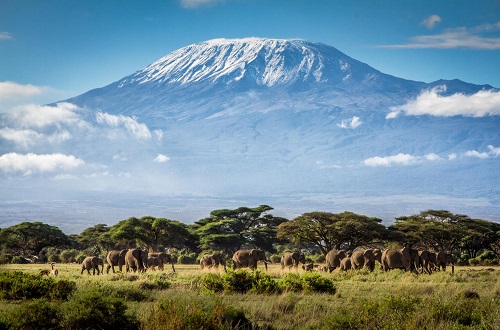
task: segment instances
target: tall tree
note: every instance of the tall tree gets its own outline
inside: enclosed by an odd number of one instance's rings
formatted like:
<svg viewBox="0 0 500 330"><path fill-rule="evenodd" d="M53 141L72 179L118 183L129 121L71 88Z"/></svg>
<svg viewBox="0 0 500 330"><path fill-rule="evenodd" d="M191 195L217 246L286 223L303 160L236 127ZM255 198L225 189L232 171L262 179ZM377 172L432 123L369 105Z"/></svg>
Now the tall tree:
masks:
<svg viewBox="0 0 500 330"><path fill-rule="evenodd" d="M112 239L121 241L125 246L132 247L138 245L142 245L151 251L158 251L159 245L170 247L174 247L179 249L184 248L193 248L191 242L195 239L186 225L178 221L161 218L155 218L150 216L146 216L139 219L133 217L119 222L110 228L109 234Z"/></svg>
<svg viewBox="0 0 500 330"><path fill-rule="evenodd" d="M326 255L330 250L344 248L349 249L353 249L360 246L367 246L379 243L388 236L387 228L381 224L381 220L377 218L361 215L350 212L345 212L337 214L326 212L311 212L302 214L302 215L290 221L280 224L277 234L279 238L291 240L294 244L299 245L311 244L317 247Z"/></svg>
<svg viewBox="0 0 500 330"><path fill-rule="evenodd" d="M443 250L450 251L458 247L467 230L468 225L471 220L468 216L460 214L454 214L445 210L426 210L414 215L396 218L395 222L389 229L399 231L405 235L405 242L414 245L418 245L426 249Z"/></svg>
<svg viewBox="0 0 500 330"><path fill-rule="evenodd" d="M2 249L9 250L16 254L29 258L33 256L37 256L42 249L48 247L56 247L65 248L71 246L71 241L58 227L45 224L41 222L25 222L3 229L0 233L0 240L2 243Z"/></svg>
<svg viewBox="0 0 500 330"><path fill-rule="evenodd" d="M280 240L276 238L277 226L288 220L266 213L274 208L266 205L262 205L253 208L245 207L241 207L233 210L229 209L223 209L215 210L210 213L210 217L199 220L193 225L200 239L200 248L208 250L221 250L225 251L229 254L244 247L249 247L260 248L266 251L274 252L274 244Z"/></svg>
<svg viewBox="0 0 500 330"><path fill-rule="evenodd" d="M77 242L85 248L90 249L94 249L96 254L105 254L106 251L112 249L114 245L110 238L108 234L110 228L105 224L98 224L94 226L87 228L80 234L74 237Z"/></svg>

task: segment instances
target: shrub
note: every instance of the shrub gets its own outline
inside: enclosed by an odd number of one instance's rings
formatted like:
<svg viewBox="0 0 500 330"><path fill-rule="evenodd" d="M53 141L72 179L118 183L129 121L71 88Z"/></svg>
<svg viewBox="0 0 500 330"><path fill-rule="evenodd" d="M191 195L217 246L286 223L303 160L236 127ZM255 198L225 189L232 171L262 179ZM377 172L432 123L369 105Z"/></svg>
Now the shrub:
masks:
<svg viewBox="0 0 500 330"><path fill-rule="evenodd" d="M41 298L42 299L36 299L20 304L5 314L6 322L10 329L53 329L58 327L58 309L45 299Z"/></svg>
<svg viewBox="0 0 500 330"><path fill-rule="evenodd" d="M57 281L49 277L41 277L37 275L18 271L14 272L8 272L0 273L0 299L12 300L23 299L32 299L46 297L61 299L66 299L76 288L76 283L71 281L63 280Z"/></svg>
<svg viewBox="0 0 500 330"><path fill-rule="evenodd" d="M202 290L203 291L207 293L213 293L222 292L224 289L224 282L221 275L220 274L212 273L207 273L201 278L201 282Z"/></svg>
<svg viewBox="0 0 500 330"><path fill-rule="evenodd" d="M128 314L126 305L120 298L104 296L99 290L99 288L89 288L91 289L77 291L68 302L61 304L61 325L63 328L74 329L136 329L140 326L133 316Z"/></svg>
<svg viewBox="0 0 500 330"><path fill-rule="evenodd" d="M335 294L336 289L332 281L318 274L312 273L305 273L302 277L304 291L308 292L327 293L331 294Z"/></svg>
<svg viewBox="0 0 500 330"><path fill-rule="evenodd" d="M52 298L64 300L67 300L71 293L75 291L77 287L76 282L67 280L56 280L58 281L54 281L54 283L49 295Z"/></svg>
<svg viewBox="0 0 500 330"><path fill-rule="evenodd" d="M169 281L165 277L161 276L159 277L157 277L154 281L157 286L158 289L161 290L166 290L166 289L170 288L171 285Z"/></svg>
<svg viewBox="0 0 500 330"><path fill-rule="evenodd" d="M224 290L230 292L245 293L252 288L253 284L253 277L251 273L245 270L241 269L242 270L228 272L223 278L223 282Z"/></svg>
<svg viewBox="0 0 500 330"><path fill-rule="evenodd" d="M264 294L272 294L281 293L282 289L278 282L272 278L269 274L264 273L260 271L255 271L253 274L253 284L252 289L249 291L253 293Z"/></svg>
<svg viewBox="0 0 500 330"><path fill-rule="evenodd" d="M299 275L294 273L288 273L283 276L283 277L281 281L282 290L284 291L295 292L301 292L303 289L303 283Z"/></svg>
<svg viewBox="0 0 500 330"><path fill-rule="evenodd" d="M190 294L184 294L180 297L172 297L159 303L153 308L143 324L140 328L145 330L154 329L187 329L253 329L250 321L245 317L244 313L224 304L218 299L205 296L194 296Z"/></svg>

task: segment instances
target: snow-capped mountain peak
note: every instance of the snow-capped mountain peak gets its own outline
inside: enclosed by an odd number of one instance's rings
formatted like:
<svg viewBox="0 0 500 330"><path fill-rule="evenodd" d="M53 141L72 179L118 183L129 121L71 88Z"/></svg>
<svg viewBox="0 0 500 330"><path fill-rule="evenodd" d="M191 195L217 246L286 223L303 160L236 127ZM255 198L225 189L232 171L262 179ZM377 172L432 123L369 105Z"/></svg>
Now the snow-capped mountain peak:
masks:
<svg viewBox="0 0 500 330"><path fill-rule="evenodd" d="M177 84L184 85L194 83L220 83L229 84L242 81L268 87L290 84L296 82L309 82L316 83L334 80L343 81L352 77L351 68L354 60L330 46L296 39L291 40L279 39L246 38L242 39L215 39L185 47L171 53L132 75L125 78L120 82L120 86L131 84L158 83Z"/></svg>

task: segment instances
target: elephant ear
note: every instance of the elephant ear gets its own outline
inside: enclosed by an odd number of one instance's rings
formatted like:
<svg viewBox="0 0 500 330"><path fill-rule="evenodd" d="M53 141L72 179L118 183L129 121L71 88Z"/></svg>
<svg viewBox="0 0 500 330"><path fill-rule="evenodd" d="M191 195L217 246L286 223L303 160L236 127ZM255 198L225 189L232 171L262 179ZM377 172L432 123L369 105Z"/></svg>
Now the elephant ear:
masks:
<svg viewBox="0 0 500 330"><path fill-rule="evenodd" d="M252 256L255 260L259 260L260 259L259 256L259 250L255 249L254 248L251 252Z"/></svg>

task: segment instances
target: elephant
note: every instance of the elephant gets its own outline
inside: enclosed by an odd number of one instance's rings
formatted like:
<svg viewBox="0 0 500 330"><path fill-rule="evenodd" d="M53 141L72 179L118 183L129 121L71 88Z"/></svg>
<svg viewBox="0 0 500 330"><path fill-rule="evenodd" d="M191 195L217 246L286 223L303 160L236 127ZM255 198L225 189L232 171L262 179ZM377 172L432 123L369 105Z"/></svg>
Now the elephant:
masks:
<svg viewBox="0 0 500 330"><path fill-rule="evenodd" d="M249 267L251 270L255 270L257 267L257 262L261 260L264 262L266 272L268 268L267 265L267 260L264 251L259 249L252 249L250 250L239 250L235 252L232 258L233 263L234 267L234 270L241 268Z"/></svg>
<svg viewBox="0 0 500 330"><path fill-rule="evenodd" d="M155 256L148 256L147 264L148 268L148 270L150 269L155 271L157 266L159 269L163 269L163 264L162 260Z"/></svg>
<svg viewBox="0 0 500 330"><path fill-rule="evenodd" d="M122 268L125 263L125 255L128 251L129 250L125 249L123 250L114 250L109 252L106 259L108 264L106 267L106 273L108 274L110 269L112 269L112 272L115 273L114 266L118 266L119 271L122 272Z"/></svg>
<svg viewBox="0 0 500 330"><path fill-rule="evenodd" d="M88 256L82 261L82 265L81 274L86 270L90 276L90 269L94 270L92 271L94 276L97 269L97 275L101 274L100 273L99 266L102 262L102 259L96 256Z"/></svg>
<svg viewBox="0 0 500 330"><path fill-rule="evenodd" d="M224 257L220 254L215 253L217 254L204 254L200 260L200 266L202 270L205 267L210 268L214 267L218 268L219 264L223 265L225 273L226 271L227 273L226 266L226 262Z"/></svg>
<svg viewBox="0 0 500 330"><path fill-rule="evenodd" d="M442 268L443 271L446 271L446 266L447 264L451 264L452 268L452 273L454 273L454 267L455 259L451 254L444 251L440 251L435 253L436 259L436 267L438 271Z"/></svg>
<svg viewBox="0 0 500 330"><path fill-rule="evenodd" d="M379 249L367 249L365 250L358 250L353 252L351 257L352 269L360 269L365 268L369 270L370 272L374 270L375 266L375 261L381 262L382 251Z"/></svg>
<svg viewBox="0 0 500 330"><path fill-rule="evenodd" d="M395 249L388 249L383 252L381 258L382 263L382 267L384 271L388 271L391 269L397 269L395 268L403 269L406 271L411 271L411 266L413 262L411 249L409 247L405 247L401 250ZM418 250L417 255L418 257Z"/></svg>
<svg viewBox="0 0 500 330"><path fill-rule="evenodd" d="M301 263L305 266L305 255L301 253L295 252L285 252L282 257L280 262L281 264L281 268L283 269L287 266L290 270L293 266L297 271L299 263Z"/></svg>
<svg viewBox="0 0 500 330"><path fill-rule="evenodd" d="M347 256L341 260L340 263L340 269L344 271L347 271L353 269L352 266L352 257Z"/></svg>
<svg viewBox="0 0 500 330"><path fill-rule="evenodd" d="M429 265L430 269L435 270L437 266L437 262L436 253L432 252L429 252Z"/></svg>
<svg viewBox="0 0 500 330"><path fill-rule="evenodd" d="M342 259L346 257L346 251L344 250L332 250L327 253L326 258L326 266L328 269L330 273L335 269L340 266L340 262Z"/></svg>
<svg viewBox="0 0 500 330"><path fill-rule="evenodd" d="M418 251L420 266L420 272L423 273L431 274L432 273L432 269L430 260L430 256L431 252L427 250L420 250Z"/></svg>
<svg viewBox="0 0 500 330"><path fill-rule="evenodd" d="M148 257L157 257L159 260L160 261L160 265L158 265L159 270L163 271L164 269L164 264L171 264L173 272L175 272L175 270L173 258L170 254L163 252L151 252L153 253L148 253Z"/></svg>
<svg viewBox="0 0 500 330"><path fill-rule="evenodd" d="M138 271L144 273L147 268L148 252L137 248L134 249L130 249L126 252L125 256L125 260L126 272L132 271L134 272Z"/></svg>
<svg viewBox="0 0 500 330"><path fill-rule="evenodd" d="M98 257L97 262L100 267L101 265L101 274L104 274L104 259L98 256L97 259Z"/></svg>

